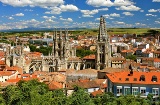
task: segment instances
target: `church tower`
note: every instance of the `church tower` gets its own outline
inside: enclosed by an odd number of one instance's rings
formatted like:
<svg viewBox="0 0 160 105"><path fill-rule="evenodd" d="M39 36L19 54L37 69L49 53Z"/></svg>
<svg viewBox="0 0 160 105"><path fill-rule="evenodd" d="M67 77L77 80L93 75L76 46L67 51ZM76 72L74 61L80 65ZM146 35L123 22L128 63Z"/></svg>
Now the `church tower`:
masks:
<svg viewBox="0 0 160 105"><path fill-rule="evenodd" d="M109 36L107 35L106 26L105 18L102 16L101 15L100 20L99 30L98 39L96 45L97 50L96 53L96 68L97 70L101 70L107 68L107 67L111 67L111 63L110 59L111 55L110 42Z"/></svg>

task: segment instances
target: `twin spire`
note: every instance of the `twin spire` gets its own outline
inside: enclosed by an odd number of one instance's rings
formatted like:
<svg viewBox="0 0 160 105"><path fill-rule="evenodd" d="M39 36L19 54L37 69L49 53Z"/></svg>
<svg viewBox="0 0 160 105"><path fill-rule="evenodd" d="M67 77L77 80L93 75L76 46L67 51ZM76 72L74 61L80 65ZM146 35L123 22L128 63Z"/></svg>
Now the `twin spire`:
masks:
<svg viewBox="0 0 160 105"><path fill-rule="evenodd" d="M98 37L98 41L107 41L108 37L106 29L106 22L104 17L102 15L100 18L99 32Z"/></svg>

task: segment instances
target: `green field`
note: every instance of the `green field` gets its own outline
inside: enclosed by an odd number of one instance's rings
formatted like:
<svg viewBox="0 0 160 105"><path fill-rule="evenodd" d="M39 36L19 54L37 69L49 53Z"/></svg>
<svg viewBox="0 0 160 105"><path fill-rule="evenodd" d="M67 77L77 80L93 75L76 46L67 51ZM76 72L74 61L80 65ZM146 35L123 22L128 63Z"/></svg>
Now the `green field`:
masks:
<svg viewBox="0 0 160 105"><path fill-rule="evenodd" d="M155 31L157 31L158 34L158 30L160 33L160 29L156 29L142 28L134 28L136 29L132 28L110 28L109 30L108 28L108 32L110 35L117 34L121 35L124 34L135 34L140 35L149 34ZM150 30L155 30L153 31Z"/></svg>
<svg viewBox="0 0 160 105"><path fill-rule="evenodd" d="M117 35L130 34L145 35L149 34L148 35L159 33L160 33L160 29L156 29L142 28L111 28L107 29L107 31L108 35ZM42 32L38 31L29 31L25 32L8 32L2 33L1 31L0 36L6 36L10 37L15 36L28 36L37 35L37 36L41 35L45 32L54 32L52 31L40 31ZM84 35L87 36L94 36L98 35L98 31L100 30L96 29L83 29L81 30L69 30L68 33L72 36Z"/></svg>
<svg viewBox="0 0 160 105"><path fill-rule="evenodd" d="M149 34L153 34L160 33L160 29L156 29L144 28L111 28L107 29L108 36L109 35L117 35L130 34L145 35ZM98 35L98 29L85 29L87 30L75 31L70 32L74 35L78 35L93 36Z"/></svg>

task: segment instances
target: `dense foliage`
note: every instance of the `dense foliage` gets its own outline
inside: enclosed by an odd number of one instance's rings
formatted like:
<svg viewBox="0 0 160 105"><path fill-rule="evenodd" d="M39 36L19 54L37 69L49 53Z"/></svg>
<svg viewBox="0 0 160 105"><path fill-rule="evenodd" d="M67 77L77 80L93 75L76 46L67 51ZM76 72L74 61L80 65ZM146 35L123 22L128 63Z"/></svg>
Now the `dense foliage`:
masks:
<svg viewBox="0 0 160 105"><path fill-rule="evenodd" d="M35 45L29 45L31 52L39 52L44 54L42 55L47 55L52 52L52 47L45 47L41 46L38 48L37 49Z"/></svg>
<svg viewBox="0 0 160 105"><path fill-rule="evenodd" d="M126 59L135 60L137 59L136 55L130 55L126 56Z"/></svg>
<svg viewBox="0 0 160 105"><path fill-rule="evenodd" d="M153 100L153 95L149 94L147 98L142 98L138 96L136 97L131 95L116 97L111 93L106 93L95 97L91 97L85 90L79 87L75 86L72 95L68 96L66 96L66 89L62 90L63 89L59 90L49 91L49 89L47 85L36 80L31 80L27 82L25 81L20 81L16 86L12 85L8 86L7 87L3 89L3 93L1 94L0 95L0 105L159 105L160 103L160 102L158 99L155 103Z"/></svg>
<svg viewBox="0 0 160 105"><path fill-rule="evenodd" d="M76 51L76 55L79 57L83 58L83 57L91 54L95 54L95 51L88 50L82 49L77 49Z"/></svg>

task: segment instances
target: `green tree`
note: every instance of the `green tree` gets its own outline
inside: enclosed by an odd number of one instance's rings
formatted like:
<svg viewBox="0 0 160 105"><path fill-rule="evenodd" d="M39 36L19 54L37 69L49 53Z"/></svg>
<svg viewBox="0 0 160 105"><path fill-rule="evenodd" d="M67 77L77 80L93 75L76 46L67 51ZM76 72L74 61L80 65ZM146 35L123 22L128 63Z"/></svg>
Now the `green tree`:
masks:
<svg viewBox="0 0 160 105"><path fill-rule="evenodd" d="M83 57L91 54L95 54L95 51L87 50L80 48L82 49L77 49L76 51L76 55L79 57L83 58Z"/></svg>
<svg viewBox="0 0 160 105"><path fill-rule="evenodd" d="M126 56L126 59L136 60L137 59L136 55L130 55Z"/></svg>
<svg viewBox="0 0 160 105"><path fill-rule="evenodd" d="M17 86L14 86L10 85L8 86L4 89L3 98L5 99L5 103L8 105L14 105L21 104L23 99L23 94L22 93Z"/></svg>
<svg viewBox="0 0 160 105"><path fill-rule="evenodd" d="M74 89L74 91L70 97L71 105L94 105L94 104L91 98L90 99L90 95L83 89L77 86L75 86Z"/></svg>
<svg viewBox="0 0 160 105"><path fill-rule="evenodd" d="M54 94L52 94L52 98L53 98L51 103L53 104L51 105L70 105L71 104L68 97L66 97L65 93L64 95L64 90L62 89L58 90L54 90L52 93Z"/></svg>

